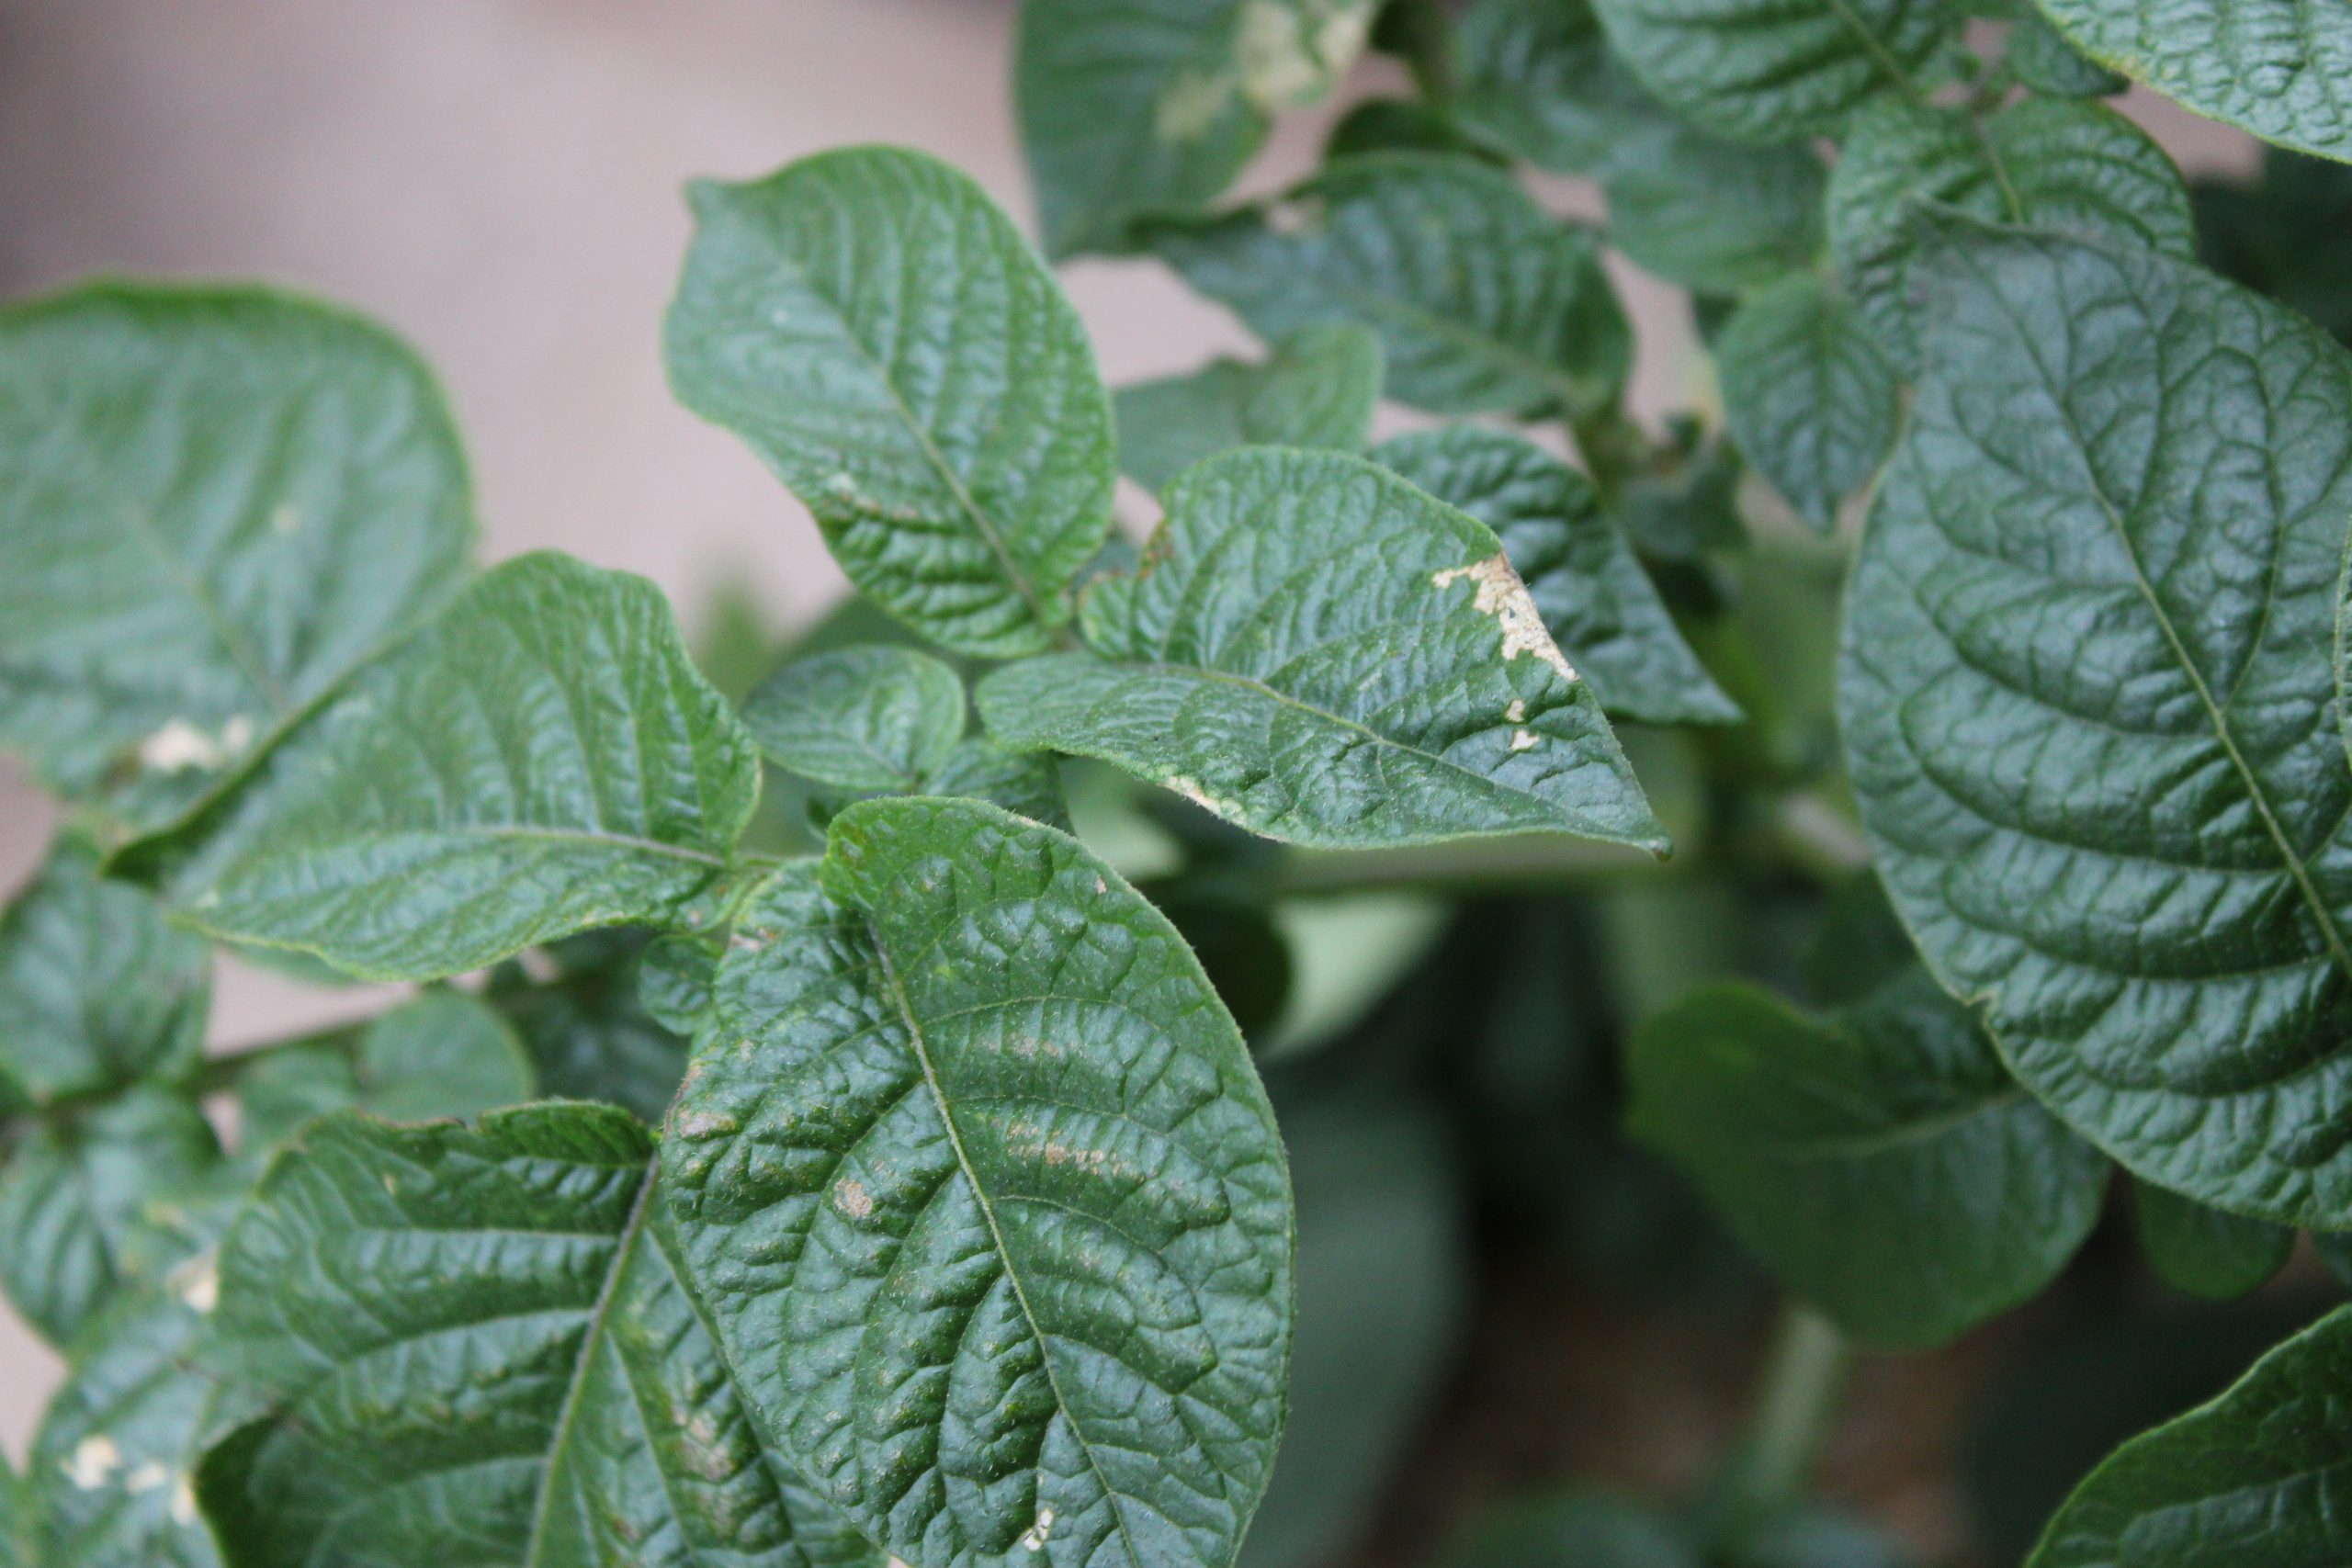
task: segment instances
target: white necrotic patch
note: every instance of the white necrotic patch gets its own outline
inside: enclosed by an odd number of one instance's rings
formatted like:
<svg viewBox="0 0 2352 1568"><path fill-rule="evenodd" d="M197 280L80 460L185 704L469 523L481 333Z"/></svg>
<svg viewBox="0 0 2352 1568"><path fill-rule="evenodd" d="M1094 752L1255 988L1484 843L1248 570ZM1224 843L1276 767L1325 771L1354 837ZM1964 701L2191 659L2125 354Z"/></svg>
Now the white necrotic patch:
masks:
<svg viewBox="0 0 2352 1568"><path fill-rule="evenodd" d="M1522 653L1533 653L1557 671L1566 682L1578 679L1549 634L1525 586L1511 567L1507 556L1500 553L1471 565L1442 570L1432 575L1431 583L1442 590L1458 580L1467 578L1474 585L1474 609L1495 619L1500 627L1502 658L1508 662Z"/></svg>

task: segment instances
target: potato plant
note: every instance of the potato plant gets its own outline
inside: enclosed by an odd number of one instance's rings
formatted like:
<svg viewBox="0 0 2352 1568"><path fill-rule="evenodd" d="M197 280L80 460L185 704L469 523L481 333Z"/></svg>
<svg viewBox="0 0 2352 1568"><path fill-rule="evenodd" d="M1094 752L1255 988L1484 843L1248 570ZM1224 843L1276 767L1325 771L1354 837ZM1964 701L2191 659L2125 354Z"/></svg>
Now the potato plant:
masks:
<svg viewBox="0 0 2352 1568"><path fill-rule="evenodd" d="M696 223L662 339L678 399L749 445L810 513L857 598L748 680L697 661L651 584L551 552L479 566L465 454L430 372L381 327L306 298L245 285L92 281L0 312L0 743L67 807L66 829L0 923L0 1286L71 1366L21 1478L0 1472L0 1565L1264 1568L1329 1562L1377 1500L1459 1337L1464 1185L1628 1274L1753 1259L1786 1299L1750 1430L1688 1496L1544 1493L1493 1510L1452 1560L1601 1568L1828 1568L1908 1559L1809 1492L1850 1349L1926 1350L2045 1292L2120 1202L2156 1274L2195 1295L2239 1296L2352 1232L2352 792L2338 632L2352 486L2352 15L2330 0L1025 0L1014 85L1045 249L955 168L908 150L849 148L690 194ZM2056 1506L2030 1568L2321 1567L2352 1551L2335 1478L2352 1459L2352 1311L2312 1312L2218 1397L2128 1440ZM1248 323L1264 355L1113 391L1046 257L1153 258ZM413 988L367 1024L208 1056L213 955ZM1718 394L1657 429L1625 411L1635 345L1604 252L1689 289ZM1306 180L1265 200L1227 194L1277 116L1329 94L1369 46L1404 60L1413 91L1357 104ZM2132 77L2278 144L2259 183L2196 192L2111 98ZM1598 181L1606 223L1555 217L1530 170Z"/></svg>

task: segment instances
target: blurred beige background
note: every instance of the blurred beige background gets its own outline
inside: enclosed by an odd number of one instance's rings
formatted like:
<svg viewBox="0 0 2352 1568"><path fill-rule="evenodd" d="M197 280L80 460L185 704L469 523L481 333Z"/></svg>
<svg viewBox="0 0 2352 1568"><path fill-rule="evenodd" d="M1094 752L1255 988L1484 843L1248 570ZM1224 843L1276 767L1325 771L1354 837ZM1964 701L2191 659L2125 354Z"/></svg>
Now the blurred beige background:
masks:
<svg viewBox="0 0 2352 1568"><path fill-rule="evenodd" d="M746 581L779 621L809 615L841 584L807 518L741 446L670 402L658 359L658 325L688 231L678 186L690 175L752 175L824 146L873 140L913 144L958 163L1027 220L1008 90L1011 0L0 0L0 292L17 294L94 270L266 276L352 301L410 336L444 374L469 437L489 559L548 546L653 577L692 615L720 581ZM1174 371L1250 344L1236 322L1148 264L1081 263L1065 274L1114 383ZM1691 395L1694 364L1681 296L1619 267L1642 342L1634 406L1651 417ZM221 979L214 1043L243 1043L347 1013L356 999L235 971ZM17 1461L59 1366L0 1304L0 1447ZM33 867L52 819L42 801L0 763L0 895ZM2192 171L2251 162L2245 140L2136 98L2133 106ZM1307 167L1338 105L1288 121L1248 183L1276 186ZM1359 72L1344 97L1400 85L1399 74L1376 62ZM1564 182L1545 193L1562 211L1597 212L1592 192Z"/></svg>

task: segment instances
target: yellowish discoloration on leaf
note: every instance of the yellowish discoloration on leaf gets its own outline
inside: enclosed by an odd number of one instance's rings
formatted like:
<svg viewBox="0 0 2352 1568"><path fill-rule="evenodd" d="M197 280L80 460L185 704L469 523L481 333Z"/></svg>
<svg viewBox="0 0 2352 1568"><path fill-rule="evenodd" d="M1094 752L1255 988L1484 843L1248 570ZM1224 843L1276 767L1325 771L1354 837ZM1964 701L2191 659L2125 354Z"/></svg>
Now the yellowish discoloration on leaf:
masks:
<svg viewBox="0 0 2352 1568"><path fill-rule="evenodd" d="M1301 106L1322 96L1348 69L1363 46L1369 28L1372 9L1365 0L1339 0L1339 4L1300 5L1292 0L1249 0L1240 16L1236 45L1242 91L1251 103L1269 112Z"/></svg>
<svg viewBox="0 0 2352 1568"><path fill-rule="evenodd" d="M1432 585L1442 589L1465 577L1475 585L1474 609L1497 620L1501 630L1502 656L1507 662L1523 653L1532 653L1553 667L1565 681L1575 682L1578 677L1553 641L1526 588L1503 553L1471 565L1443 570L1432 575Z"/></svg>
<svg viewBox="0 0 2352 1568"><path fill-rule="evenodd" d="M736 1118L720 1112L706 1111L693 1111L680 1115L673 1124L676 1134L688 1138L698 1138L735 1133L739 1125Z"/></svg>
<svg viewBox="0 0 2352 1568"><path fill-rule="evenodd" d="M874 1207L873 1199L861 1183L854 1179L845 1178L835 1186L832 1201L835 1208L852 1219L863 1220L870 1216Z"/></svg>
<svg viewBox="0 0 2352 1568"><path fill-rule="evenodd" d="M61 1468L74 1488L85 1491L94 1490L107 1483L122 1463L119 1449L109 1436L102 1433L86 1437L80 1441Z"/></svg>
<svg viewBox="0 0 2352 1568"><path fill-rule="evenodd" d="M193 1528L198 1521L198 1512L192 1475L184 1472L175 1478L170 1503L170 1512L173 1521L182 1529Z"/></svg>
<svg viewBox="0 0 2352 1568"><path fill-rule="evenodd" d="M137 751L143 767L170 773L189 768L218 769L243 752L254 736L253 720L242 714L229 718L216 737L183 718L174 718L142 740Z"/></svg>
<svg viewBox="0 0 2352 1568"><path fill-rule="evenodd" d="M1514 699L1507 705L1506 717L1514 723L1523 722L1526 716L1526 709L1524 700Z"/></svg>
<svg viewBox="0 0 2352 1568"><path fill-rule="evenodd" d="M1238 808L1233 804L1209 793L1192 778L1182 774L1166 780L1166 786L1221 818L1238 822L1241 820Z"/></svg>
<svg viewBox="0 0 2352 1568"><path fill-rule="evenodd" d="M1184 143L1198 141L1211 130L1235 98L1236 82L1230 73L1189 72L1180 74L1160 96L1155 110L1154 133L1164 143Z"/></svg>
<svg viewBox="0 0 2352 1568"><path fill-rule="evenodd" d="M167 1278L168 1289L188 1308L199 1314L209 1314L217 1307L220 1285L216 1253L205 1252L178 1266Z"/></svg>
<svg viewBox="0 0 2352 1568"><path fill-rule="evenodd" d="M141 1495L160 1489L170 1483L173 1474L164 1464L149 1459L133 1468L126 1478L125 1488L130 1494Z"/></svg>
<svg viewBox="0 0 2352 1568"><path fill-rule="evenodd" d="M1032 1526L1021 1538L1021 1544L1028 1551L1034 1552L1041 1551L1049 1539L1055 1515L1051 1508L1040 1508Z"/></svg>
<svg viewBox="0 0 2352 1568"><path fill-rule="evenodd" d="M1537 744L1539 738L1532 732L1523 728L1513 730L1509 748L1515 752L1532 749Z"/></svg>

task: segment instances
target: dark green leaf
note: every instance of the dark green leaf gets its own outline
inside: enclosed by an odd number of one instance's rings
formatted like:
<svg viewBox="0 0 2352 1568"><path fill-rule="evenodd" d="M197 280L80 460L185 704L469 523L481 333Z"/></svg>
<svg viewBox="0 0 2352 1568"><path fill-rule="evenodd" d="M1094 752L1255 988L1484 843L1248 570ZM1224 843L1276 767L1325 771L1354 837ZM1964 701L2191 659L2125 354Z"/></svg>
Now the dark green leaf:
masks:
<svg viewBox="0 0 2352 1568"><path fill-rule="evenodd" d="M0 313L0 749L22 751L44 781L73 797L95 797L127 828L153 830L176 818L345 675L444 603L461 582L473 530L465 461L436 386L413 354L376 325L323 305L262 288L96 283Z"/></svg>
<svg viewBox="0 0 2352 1568"><path fill-rule="evenodd" d="M1790 278L1742 305L1715 342L1714 355L1728 425L1749 460L1804 519L1825 531L1835 525L1839 506L1875 473L1894 442L1901 412L1898 375L1859 311L1833 283L1809 274Z"/></svg>
<svg viewBox="0 0 2352 1568"><path fill-rule="evenodd" d="M1191 375L1122 388L1115 396L1122 468L1145 487L1158 491L1200 459L1237 446L1263 445L1360 451L1366 443L1383 378L1379 342L1361 327L1337 325L1305 329L1281 341L1262 366L1221 359Z"/></svg>
<svg viewBox="0 0 2352 1568"><path fill-rule="evenodd" d="M1371 847L1512 831L1556 830L1661 850L1664 841L1591 692L1561 656L1491 530L1370 462L1343 455L1250 449L1209 459L1170 488L1167 516L1138 575L1098 581L1085 598L1089 653L1043 658L993 672L978 690L989 728L1011 745L1098 757L1183 795L1227 821L1269 837L1329 848Z"/></svg>
<svg viewBox="0 0 2352 1568"><path fill-rule="evenodd" d="M2271 148L2266 150L2259 179L2250 186L2199 185L2190 193L2197 209L2200 256L2213 270L2288 304L2348 344L2352 344L2352 282L2338 253L2337 237L2352 229L2352 166Z"/></svg>
<svg viewBox="0 0 2352 1568"><path fill-rule="evenodd" d="M878 604L939 644L964 654L1003 658L1041 649L1068 612L1059 595L1104 539L1116 467L1110 406L1082 323L1027 242L971 179L930 157L897 149L859 148L818 154L755 183L694 186L698 228L665 326L665 351L673 389L689 409L741 435L811 511L849 578Z"/></svg>
<svg viewBox="0 0 2352 1568"><path fill-rule="evenodd" d="M2046 96L2068 98L2105 97L2123 92L2129 84L2127 78L2085 57L2041 13L2027 5L2013 25L2003 55L2004 62L2021 85Z"/></svg>
<svg viewBox="0 0 2352 1568"><path fill-rule="evenodd" d="M1827 175L1819 155L1802 142L1757 147L1724 140L1661 115L1653 123L1619 138L1601 171L1610 242L1627 257L1657 276L1707 292L1736 294L1813 264L1823 244L1822 206Z"/></svg>
<svg viewBox="0 0 2352 1568"><path fill-rule="evenodd" d="M1547 215L1506 173L1469 158L1397 152L1344 160L1273 201L1195 224L1155 226L1150 242L1194 287L1231 307L1270 342L1311 326L1343 322L1371 329L1385 349L1388 397L1440 413L1506 412L1526 417L1593 412L1613 401L1629 367L1630 333L1588 231Z"/></svg>
<svg viewBox="0 0 2352 1568"><path fill-rule="evenodd" d="M433 626L368 670L284 743L214 811L155 849L165 900L185 921L221 938L303 951L366 978L420 979L458 974L583 928L633 921L684 921L722 873L759 789L756 750L729 706L692 668L668 604L650 583L548 553L520 558L484 575Z"/></svg>
<svg viewBox="0 0 2352 1568"><path fill-rule="evenodd" d="M1955 993L1981 999L2009 1065L2055 1111L2142 1176L2210 1203L2288 1223L2352 1224L2352 1127L2344 1115L2352 1032L2352 793L2330 684L2313 667L2330 635L2352 491L2352 360L2305 321L2152 251L1987 230L1953 220L1931 289L1927 363L1906 435L1882 482L1847 599L1840 680L1845 740L1864 820L1889 894L1931 966Z"/></svg>
<svg viewBox="0 0 2352 1568"><path fill-rule="evenodd" d="M940 767L923 778L920 794L983 800L1047 826L1069 829L1069 812L1056 763L1043 754L1016 752L991 736L975 735L961 741Z"/></svg>
<svg viewBox="0 0 2352 1568"><path fill-rule="evenodd" d="M2028 1568L2126 1568L2144 1562L2172 1568L2332 1568L2352 1551L2352 1520L2332 1501L2335 1478L2352 1460L2352 1431L2341 1416L2352 1382L2352 1307L2335 1312L2265 1356L2222 1397L2132 1440L2105 1461L2076 1490L2051 1523Z"/></svg>
<svg viewBox="0 0 2352 1568"><path fill-rule="evenodd" d="M638 964L638 994L645 1014L662 1028L687 1038L698 1030L711 1004L718 966L723 956L724 942L680 931L654 937L642 950ZM672 1088L683 1064L670 1075Z"/></svg>
<svg viewBox="0 0 2352 1568"><path fill-rule="evenodd" d="M1462 425L1391 439L1375 448L1370 457L1440 500L1468 513L1496 532L1554 640L1613 716L1662 724L1736 722L1740 715L1690 649L1627 540L1582 474L1520 436L1486 426Z"/></svg>
<svg viewBox="0 0 2352 1568"><path fill-rule="evenodd" d="M492 1109L519 1103L533 1097L534 1074L516 1035L499 1013L471 996L444 991L428 993L384 1013L351 1038L274 1051L254 1063L239 1079L240 1135L248 1155L274 1147L315 1116L354 1108L390 1122L421 1122L442 1118L468 1119Z"/></svg>
<svg viewBox="0 0 2352 1568"><path fill-rule="evenodd" d="M2197 113L2243 128L2272 142L2340 160L2352 161L2352 28L2338 6L2288 0L2251 0L2225 5L2217 0L2041 0L2044 12L2093 60L2144 82Z"/></svg>
<svg viewBox="0 0 2352 1568"><path fill-rule="evenodd" d="M120 1290L155 1276L177 1259L181 1249L159 1207L198 1184L221 1158L215 1134L193 1101L177 1093L137 1087L119 1097L38 1124L19 1144L0 1177L0 1284L21 1314L52 1344L63 1344Z"/></svg>
<svg viewBox="0 0 2352 1568"><path fill-rule="evenodd" d="M1323 146L1323 161L1385 152L1408 152L1487 155L1485 146L1470 138L1444 108L1403 99L1370 98L1356 105L1332 129Z"/></svg>
<svg viewBox="0 0 2352 1568"><path fill-rule="evenodd" d="M143 1077L174 1075L192 1066L200 1053L210 1001L210 960L202 943L167 926L154 899L140 888L98 879L89 852L69 842L56 849L38 876L0 918L0 1081L13 1085L34 1103L123 1086Z"/></svg>
<svg viewBox="0 0 2352 1568"><path fill-rule="evenodd" d="M1490 1513L1441 1562L1441 1568L1704 1568L1706 1559L1688 1534L1643 1506L1605 1493L1576 1491L1508 1505Z"/></svg>
<svg viewBox="0 0 2352 1568"><path fill-rule="evenodd" d="M1272 1116L1236 1029L1168 921L1073 839L977 803L891 799L854 805L833 822L820 877L790 866L760 896L721 971L718 1004L662 1141L663 1181L696 1280L757 1410L798 1463L890 1553L925 1566L1228 1564L1266 1483L1282 1423L1291 1321L1291 1200Z"/></svg>
<svg viewBox="0 0 2352 1568"><path fill-rule="evenodd" d="M869 646L808 655L784 664L752 692L743 704L744 723L765 755L783 767L820 783L851 789L905 790L944 762L967 727L963 682L951 667L911 649Z"/></svg>
<svg viewBox="0 0 2352 1568"><path fill-rule="evenodd" d="M1935 1344L2037 1293L2069 1259L2098 1217L2107 1162L2015 1085L1975 1020L1916 967L1851 1006L1815 1019L1752 987L1730 982L1701 989L1649 1021L1636 1033L1630 1060L1632 1130L1675 1159L1701 1186L1732 1227L1798 1293L1862 1343L1906 1348Z"/></svg>
<svg viewBox="0 0 2352 1568"><path fill-rule="evenodd" d="M656 1562L699 1568L800 1568L881 1562L796 1476L769 1455L684 1281L678 1243L651 1177L652 1140L631 1116L611 1108L560 1103L490 1114L478 1126L394 1127L345 1114L313 1123L275 1167L221 1252L216 1330L223 1355L271 1409L209 1451L198 1473L198 1495L239 1568L346 1563L434 1568L458 1563L592 1564Z"/></svg>
<svg viewBox="0 0 2352 1568"><path fill-rule="evenodd" d="M1046 246L1054 255L1124 247L1136 218L1198 211L1222 193L1261 143L1274 112L1317 100L1344 74L1362 49L1375 9L1374 0L1023 0L1016 47L1015 88L1023 145L1039 204Z"/></svg>
<svg viewBox="0 0 2352 1568"><path fill-rule="evenodd" d="M2252 1292L2283 1269L2292 1249L2295 1233L2290 1228L2221 1211L2143 1181L2133 1182L2133 1193L2139 1238L2149 1261L2163 1278L2183 1292L2207 1299L2225 1300Z"/></svg>
<svg viewBox="0 0 2352 1568"><path fill-rule="evenodd" d="M1596 7L1611 42L1649 91L1709 130L1739 140L1771 142L1837 133L1856 107L1884 95L1905 93L1955 41L1961 17L1940 0L1597 0Z"/></svg>
<svg viewBox="0 0 2352 1568"><path fill-rule="evenodd" d="M666 938L650 942L641 931L588 932L529 955L536 976L520 964L503 964L492 974L488 996L517 1029L543 1091L556 1097L616 1103L649 1120L658 1119L668 1106L686 1065L687 1043L646 1005L646 964Z"/></svg>
<svg viewBox="0 0 2352 1568"><path fill-rule="evenodd" d="M1921 333L1913 320L1922 304L1921 286L1913 276L1927 232L1916 204L1932 203L1991 220L2152 247L2185 257L2194 253L2193 225L2184 186L2167 156L2131 121L2102 105L2028 98L1988 115L1890 100L1859 118L1830 182L1827 209L1831 250L1864 315L1906 369L1916 367Z"/></svg>
<svg viewBox="0 0 2352 1568"><path fill-rule="evenodd" d="M1501 150L1556 173L1596 174L1608 163L1623 137L1657 126L1666 117L1607 49L1590 7L1581 0L1476 0L1459 25L1459 84L1447 103L1455 119L1475 136Z"/></svg>

